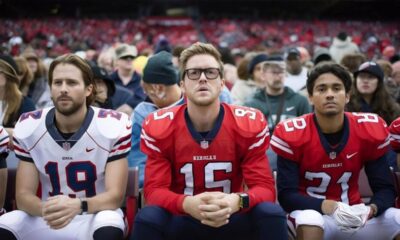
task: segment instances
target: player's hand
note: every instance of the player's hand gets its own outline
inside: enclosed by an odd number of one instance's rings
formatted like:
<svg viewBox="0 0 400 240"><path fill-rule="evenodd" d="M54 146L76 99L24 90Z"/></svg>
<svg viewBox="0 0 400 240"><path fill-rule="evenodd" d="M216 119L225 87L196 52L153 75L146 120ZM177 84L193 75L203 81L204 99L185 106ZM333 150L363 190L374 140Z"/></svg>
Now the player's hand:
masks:
<svg viewBox="0 0 400 240"><path fill-rule="evenodd" d="M49 197L46 202L43 203L42 214L43 218L52 229L60 229L64 227L70 223L75 216L81 212L80 205L80 199L75 198L71 198L67 196L63 195L56 195L58 196Z"/></svg>
<svg viewBox="0 0 400 240"><path fill-rule="evenodd" d="M322 212L326 215L332 215L338 206L338 202L337 202L333 200L329 200L327 199L323 201L322 204L321 208Z"/></svg>
<svg viewBox="0 0 400 240"><path fill-rule="evenodd" d="M201 205L207 209L207 211L212 212L217 211L221 208L217 205L210 204L206 203L212 199L216 199L224 197L224 193L218 192L203 192L203 193L193 196L186 196L183 202L183 210L188 214L194 218L200 221L202 221L204 218L201 213L202 213L202 210L200 210L200 205Z"/></svg>

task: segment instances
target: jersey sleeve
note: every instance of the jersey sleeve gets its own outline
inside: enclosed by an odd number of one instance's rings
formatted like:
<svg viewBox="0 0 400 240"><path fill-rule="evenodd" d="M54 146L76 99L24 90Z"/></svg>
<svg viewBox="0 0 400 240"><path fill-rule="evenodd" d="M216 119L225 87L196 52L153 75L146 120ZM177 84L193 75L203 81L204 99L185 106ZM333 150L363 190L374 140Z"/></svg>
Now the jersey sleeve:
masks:
<svg viewBox="0 0 400 240"><path fill-rule="evenodd" d="M9 141L9 136L7 132L4 128L0 126L0 154L4 153L8 153L9 149L8 147Z"/></svg>
<svg viewBox="0 0 400 240"><path fill-rule="evenodd" d="M306 116L312 116L310 115L303 115L305 116L289 119L281 122L277 125L275 129L270 143L272 148L275 153L285 159L291 160L297 162L301 153L299 151L299 146L306 142L309 135L309 131L307 131L307 124L308 120Z"/></svg>
<svg viewBox="0 0 400 240"><path fill-rule="evenodd" d="M271 171L267 157L266 152L269 146L269 130L267 121L262 113L258 110L251 108L235 106L231 106L233 117L236 123L234 125L238 134L236 141L246 143L242 145L244 156L241 165L243 176L245 183L248 188L247 193L250 199L250 209L259 203L265 201L274 202L276 197L275 186Z"/></svg>
<svg viewBox="0 0 400 240"><path fill-rule="evenodd" d="M123 113L119 113L121 117L120 117L119 121L115 121L119 119L111 119L115 122L112 124L107 124L109 131L114 131L119 134L114 138L112 139L114 140L112 148L108 157L108 162L116 160L127 157L130 151L131 147L131 139L132 123L131 119L127 115ZM115 129L110 129L110 125L115 127Z"/></svg>
<svg viewBox="0 0 400 240"><path fill-rule="evenodd" d="M382 118L375 114L371 113L350 113L354 116L353 119L356 123L354 123L357 127L357 133L365 144L364 158L366 161L379 159L381 157L387 152L390 144L390 136L385 122Z"/></svg>
<svg viewBox="0 0 400 240"><path fill-rule="evenodd" d="M33 160L29 152L29 150L34 146L29 146L27 139L31 138L39 127L42 121L44 121L46 114L49 109L43 109L31 112L23 113L20 117L17 123L14 128L13 137L13 145L15 154L19 159L24 161L33 162ZM45 133L39 133L40 135ZM31 141L34 142L36 141Z"/></svg>
<svg viewBox="0 0 400 240"><path fill-rule="evenodd" d="M182 206L185 195L176 193L170 190L172 175L172 165L168 155L172 148L169 144L173 142L171 138L173 131L176 112L172 109L164 109L152 113L143 122L141 134L141 150L147 155L147 159L145 169L145 176L144 193L147 205L156 205L164 208L173 214L184 214Z"/></svg>
<svg viewBox="0 0 400 240"><path fill-rule="evenodd" d="M396 120L392 122L389 128L390 136L390 142L392 149L398 153L400 153L400 118L397 118Z"/></svg>
<svg viewBox="0 0 400 240"><path fill-rule="evenodd" d="M7 132L4 128L0 126L0 169L5 168L7 167L6 160L9 150L8 146L9 144L9 136Z"/></svg>

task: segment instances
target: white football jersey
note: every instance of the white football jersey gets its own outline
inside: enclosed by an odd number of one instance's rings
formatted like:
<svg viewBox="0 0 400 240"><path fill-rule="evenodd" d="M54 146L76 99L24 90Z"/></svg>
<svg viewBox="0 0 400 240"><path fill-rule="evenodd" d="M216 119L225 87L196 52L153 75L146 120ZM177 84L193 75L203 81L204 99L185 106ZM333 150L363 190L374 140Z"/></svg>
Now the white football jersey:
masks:
<svg viewBox="0 0 400 240"><path fill-rule="evenodd" d="M18 158L24 161L34 162L40 174L40 181L42 188L42 201L51 196L62 194L72 197L91 197L105 191L105 167L108 162L126 157L130 150L131 142L131 121L126 114L106 109L101 109L90 106L86 117L80 129L76 132L66 141L55 126L55 108L49 108L22 114L14 130L14 143L15 153Z"/></svg>

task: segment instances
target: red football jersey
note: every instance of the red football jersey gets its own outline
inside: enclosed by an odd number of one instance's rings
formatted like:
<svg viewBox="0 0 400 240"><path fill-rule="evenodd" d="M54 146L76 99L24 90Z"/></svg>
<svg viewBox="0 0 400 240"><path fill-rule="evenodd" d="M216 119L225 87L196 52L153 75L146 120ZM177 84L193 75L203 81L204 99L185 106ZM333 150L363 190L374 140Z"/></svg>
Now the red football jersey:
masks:
<svg viewBox="0 0 400 240"><path fill-rule="evenodd" d="M400 152L400 118L398 118L392 122L389 128L390 133L391 137L391 146L394 151L399 152Z"/></svg>
<svg viewBox="0 0 400 240"><path fill-rule="evenodd" d="M322 199L330 199L347 203L351 205L356 204L361 202L360 194L358 188L359 173L363 166L365 161L378 159L386 153L389 143L388 133L385 122L375 114L367 113L345 113L345 122L343 136L339 145L333 148L329 144L317 126L314 114L309 114L282 122L277 126L271 139L271 146L276 153L284 158L297 162L299 167L299 191L303 194Z"/></svg>
<svg viewBox="0 0 400 240"><path fill-rule="evenodd" d="M148 157L146 164L144 190L147 204L161 206L175 214L183 214L182 203L185 195L195 195L207 191L219 191L227 193L243 191L243 184L247 184L251 207L262 201L275 201L274 183L266 155L266 150L269 144L269 136L268 125L262 113L257 110L244 107L221 104L221 111L214 128L204 137L195 131L188 117L186 104L179 106L160 110L149 115L144 121L141 136L141 149Z"/></svg>

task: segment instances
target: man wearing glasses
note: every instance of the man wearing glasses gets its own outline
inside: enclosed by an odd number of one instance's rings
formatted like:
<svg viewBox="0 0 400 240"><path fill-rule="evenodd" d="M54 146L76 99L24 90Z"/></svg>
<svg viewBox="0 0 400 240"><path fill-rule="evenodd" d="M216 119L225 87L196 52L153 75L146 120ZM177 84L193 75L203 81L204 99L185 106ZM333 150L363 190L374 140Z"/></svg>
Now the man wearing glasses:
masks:
<svg viewBox="0 0 400 240"><path fill-rule="evenodd" d="M180 80L181 88L187 98L187 104L154 112L145 119L141 136L141 149L148 157L146 164L144 190L147 206L140 211L135 220L135 226L132 239L230 239L288 239L284 211L274 203L275 197L274 183L265 153L269 143L269 133L266 119L259 111L243 107L221 104L218 97L224 84L222 63L219 52L210 44L196 43L184 51L180 58L181 63ZM246 183L247 189L242 188Z"/></svg>
<svg viewBox="0 0 400 240"><path fill-rule="evenodd" d="M279 122L299 116L311 112L311 108L306 98L298 93L294 92L290 87L285 86L286 65L282 57L277 55L278 56L269 56L267 60L263 64L261 76L266 84L266 87L256 91L254 95L247 100L248 101L243 105L261 110L268 122L271 135L275 127ZM273 170L277 170L276 155L270 148L267 152L271 167Z"/></svg>

